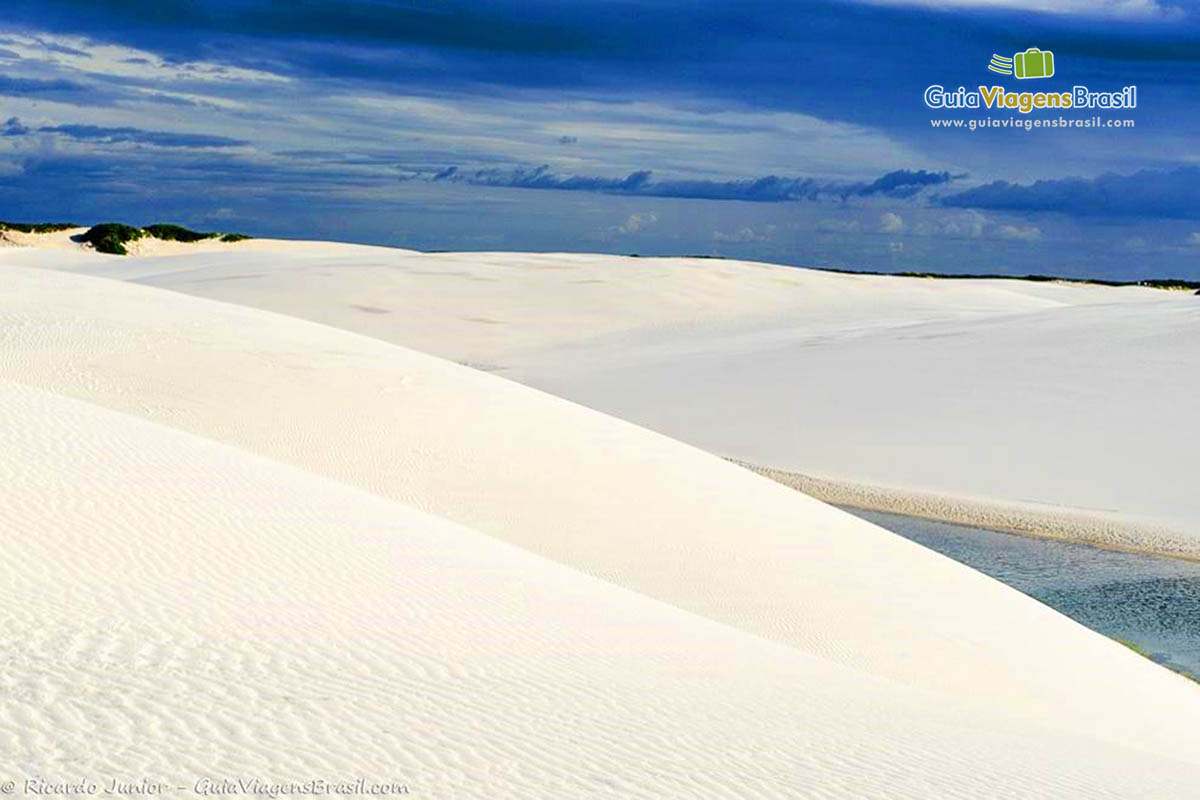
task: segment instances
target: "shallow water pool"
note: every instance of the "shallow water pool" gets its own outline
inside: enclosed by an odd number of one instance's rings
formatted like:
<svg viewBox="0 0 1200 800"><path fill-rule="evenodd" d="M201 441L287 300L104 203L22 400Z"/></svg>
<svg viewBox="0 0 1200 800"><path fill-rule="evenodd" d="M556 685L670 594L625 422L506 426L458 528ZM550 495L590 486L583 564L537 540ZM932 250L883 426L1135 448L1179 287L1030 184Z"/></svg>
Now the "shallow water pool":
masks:
<svg viewBox="0 0 1200 800"><path fill-rule="evenodd" d="M1200 563L1106 550L1087 545L1024 536L847 507L848 511L997 579L1101 633L1137 646L1156 662L1200 680Z"/></svg>

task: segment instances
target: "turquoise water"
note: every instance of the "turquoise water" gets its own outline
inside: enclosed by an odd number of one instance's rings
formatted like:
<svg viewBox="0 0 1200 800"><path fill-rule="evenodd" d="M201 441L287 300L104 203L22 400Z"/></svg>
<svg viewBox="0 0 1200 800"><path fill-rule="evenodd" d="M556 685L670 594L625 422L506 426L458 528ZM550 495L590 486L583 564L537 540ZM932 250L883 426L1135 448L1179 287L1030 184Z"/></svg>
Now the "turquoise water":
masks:
<svg viewBox="0 0 1200 800"><path fill-rule="evenodd" d="M1158 663L1200 680L1200 564L1137 554L1111 551L1081 544L1042 539L865 510L848 508L844 509L995 578L1107 636L1135 644Z"/></svg>

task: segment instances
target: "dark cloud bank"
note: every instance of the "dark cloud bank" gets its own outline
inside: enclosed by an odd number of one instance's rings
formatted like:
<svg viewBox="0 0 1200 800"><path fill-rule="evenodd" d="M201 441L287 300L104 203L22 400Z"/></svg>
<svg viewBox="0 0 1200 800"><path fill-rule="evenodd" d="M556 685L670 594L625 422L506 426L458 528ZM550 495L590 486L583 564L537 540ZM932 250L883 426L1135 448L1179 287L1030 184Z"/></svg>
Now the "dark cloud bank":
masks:
<svg viewBox="0 0 1200 800"><path fill-rule="evenodd" d="M1200 217L1200 188L1200 167L1185 166L1167 171L1142 171L1129 175L1105 174L1095 178L1070 178L1042 180L1026 185L997 181L943 197L941 205L1010 211L1048 211L1086 217L1117 217L1194 219Z"/></svg>
<svg viewBox="0 0 1200 800"><path fill-rule="evenodd" d="M58 135L78 141L87 141L107 144L122 143L142 144L168 148L229 148L249 145L249 141L227 137L204 134L156 131L132 127L111 127L77 124L69 124L39 127L35 130L27 126L18 117L11 117L0 126L0 136L9 137L26 136L38 133Z"/></svg>
<svg viewBox="0 0 1200 800"><path fill-rule="evenodd" d="M757 178L726 181L696 180L655 180L650 170L636 171L622 178L609 178L589 176L559 176L545 165L533 168L461 170L457 167L448 167L435 174L431 180L464 183L481 186L572 191L587 191L655 197L762 202L776 202L874 196L908 198L925 188L948 183L953 177L947 172L896 170L870 182L839 182L798 177L766 176Z"/></svg>

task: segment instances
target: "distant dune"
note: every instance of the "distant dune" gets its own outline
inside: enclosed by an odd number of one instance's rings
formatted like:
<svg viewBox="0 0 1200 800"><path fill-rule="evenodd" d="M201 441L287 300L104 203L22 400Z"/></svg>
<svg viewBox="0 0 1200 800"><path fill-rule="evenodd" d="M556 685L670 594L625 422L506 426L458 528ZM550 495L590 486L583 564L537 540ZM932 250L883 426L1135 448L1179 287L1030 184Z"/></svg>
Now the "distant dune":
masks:
<svg viewBox="0 0 1200 800"><path fill-rule="evenodd" d="M833 273L730 261L543 254L427 254L383 248L257 241L231 253L102 263L85 257L76 269L298 316L400 344L503 375L741 461L800 474L827 499L992 526L1002 517L1010 529L1195 558L1200 557L1200 496L1193 487L1200 433L1191 422L1191 398L1200 392L1200 306L1190 292L1006 280L944 280Z"/></svg>
<svg viewBox="0 0 1200 800"><path fill-rule="evenodd" d="M907 330L914 318L966 326L1078 307L1158 318L1161 293L1048 285L1010 287L831 275L745 264L578 256L430 255L363 247L254 241L178 255L125 258L35 247L0 250L0 447L3 625L9 695L0 726L21 771L154 773L177 780L240 771L291 779L349 772L409 784L414 797L1182 797L1200 792L1200 755L1191 741L1200 713L1197 686L984 576L699 449L508 379L581 381L572 352L596 365L705 363L712 341L726 357L794 346L799 331L813 349ZM825 418L805 415L778 422L781 438ZM830 378L802 370L807 385L832 396ZM711 374L735 384L737 359ZM710 424L680 404L682 425Z"/></svg>

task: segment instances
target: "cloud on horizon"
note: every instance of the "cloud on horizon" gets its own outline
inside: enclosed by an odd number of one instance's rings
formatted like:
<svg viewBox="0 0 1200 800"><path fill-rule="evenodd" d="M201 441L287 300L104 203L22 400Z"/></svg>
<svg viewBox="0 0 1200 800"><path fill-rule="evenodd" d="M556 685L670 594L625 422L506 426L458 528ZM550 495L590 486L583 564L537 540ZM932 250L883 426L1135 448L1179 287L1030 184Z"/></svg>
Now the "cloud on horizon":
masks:
<svg viewBox="0 0 1200 800"><path fill-rule="evenodd" d="M30 95L69 94L83 92L88 88L82 84L64 79L46 79L13 77L0 75L0 95L21 97Z"/></svg>
<svg viewBox="0 0 1200 800"><path fill-rule="evenodd" d="M128 143L143 144L171 148L225 148L245 146L251 144L245 140L215 135L154 131L131 127L107 127L91 125L60 125L39 127L37 132L61 135L79 141L91 141L107 143ZM19 122L14 117L12 121Z"/></svg>
<svg viewBox="0 0 1200 800"><path fill-rule="evenodd" d="M1086 17L1151 18L1175 17L1184 13L1177 6L1159 3L1154 0L858 0L863 2L881 5L911 6L991 11L1008 9L1028 11L1056 15L1076 15Z"/></svg>
<svg viewBox="0 0 1200 800"><path fill-rule="evenodd" d="M23 124L20 119L14 116L6 120L0 127L0 136L5 137L24 136L30 132L30 128Z"/></svg>
<svg viewBox="0 0 1200 800"><path fill-rule="evenodd" d="M1083 217L1111 217L1200 219L1197 187L1200 183L1200 166L1184 166L1164 171L1145 170L1127 175L1109 173L1093 178L1077 177L1036 181L1030 184L1018 184L1005 181L996 181L938 198L942 206L1024 212L1054 212Z"/></svg>
<svg viewBox="0 0 1200 800"><path fill-rule="evenodd" d="M726 181L677 179L655 180L651 170L638 170L618 179L590 176L559 176L547 164L534 168L494 168L465 171L453 166L438 171L431 180L463 183L481 186L572 191L587 191L655 197L727 201L774 202L880 196L903 199L912 197L924 188L949 183L953 178L950 173L903 169L892 171L870 182L843 182L771 175L756 178Z"/></svg>

